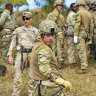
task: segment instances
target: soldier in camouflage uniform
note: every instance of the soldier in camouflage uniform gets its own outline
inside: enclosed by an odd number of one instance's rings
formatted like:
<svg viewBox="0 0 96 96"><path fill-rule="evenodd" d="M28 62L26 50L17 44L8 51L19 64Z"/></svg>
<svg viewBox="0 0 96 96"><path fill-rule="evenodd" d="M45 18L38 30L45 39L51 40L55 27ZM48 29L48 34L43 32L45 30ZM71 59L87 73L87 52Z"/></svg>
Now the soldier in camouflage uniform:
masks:
<svg viewBox="0 0 96 96"><path fill-rule="evenodd" d="M57 57L59 64L59 68L62 68L64 64L64 57L63 59L64 55L63 52L64 48L63 50L64 46L64 25L65 21L64 23L64 17L61 13L61 11L63 7L63 1L61 0L56 0L54 4L54 8L53 12L49 13L47 17L48 20L52 20L53 21L57 24L58 28L58 34L56 35L56 39L54 41L53 48L52 48Z"/></svg>
<svg viewBox="0 0 96 96"><path fill-rule="evenodd" d="M28 74L28 93L29 95L27 96L33 96L31 95L32 93L31 85L32 79L32 68L30 67L30 63L32 48L34 44L34 42L36 42L37 41L39 37L38 30L34 27L31 25L32 21L32 13L30 12L24 12L22 18L22 19L24 22L24 26L18 28L14 31L12 35L12 39L8 54L8 59L10 64L13 64L12 51L15 48L17 48L17 54L14 67L15 74L14 79L13 92L12 96L20 96L20 89L22 85L22 73L24 69L26 69ZM22 60L23 57L23 62Z"/></svg>
<svg viewBox="0 0 96 96"><path fill-rule="evenodd" d="M77 73L86 73L87 72L88 64L86 50L86 43L87 35L88 35L90 39L92 37L93 29L91 28L93 28L92 24L93 26L92 21L91 14L85 9L85 5L86 5L84 0L77 0L76 5L78 9L78 12L76 14L75 24L74 35L74 42L76 45L78 52L81 65L81 69L77 71L79 72Z"/></svg>
<svg viewBox="0 0 96 96"><path fill-rule="evenodd" d="M55 40L55 35L57 32L57 27L56 23L50 20L44 20L44 21L40 23L39 28L40 30L41 40L34 45L32 53L32 60L31 58L32 62L32 70L33 86L33 92L32 96L51 96L52 92L55 93L56 89L57 91L59 87L57 86L60 85L65 86L66 91L67 90L70 90L72 86L71 85L68 81L65 80L60 77L57 68L58 70L57 65L57 63L54 53L53 54L51 47L52 49L52 45L54 38ZM41 95L37 95L36 93L37 85L40 84L41 81L41 85L38 86L42 88L43 89L41 89ZM43 92L44 90L43 86L44 87L46 86L48 90L49 89L52 91L50 92L49 93L47 89L46 92L47 93ZM57 96L61 96L60 93L59 95L55 95ZM64 96L63 94L62 92L62 96ZM40 88L38 89L39 91L40 89Z"/></svg>
<svg viewBox="0 0 96 96"><path fill-rule="evenodd" d="M92 60L96 60L96 0L92 0L91 3L92 9L91 13L93 20L93 27L94 25L93 34L93 43L92 41L93 44L91 45L95 45L93 47L89 46L91 47L90 52L90 59Z"/></svg>
<svg viewBox="0 0 96 96"><path fill-rule="evenodd" d="M3 28L1 32L0 31L0 35L2 38L2 56L4 63L8 64L8 60L7 55L11 40L11 35L13 31L16 27L16 24L15 26L16 23L13 23L17 21L15 21L16 17L15 19L14 17L14 22L13 19L11 16L13 8L13 5L9 3L7 5L6 3L5 9L1 15L0 20L0 27L2 27Z"/></svg>
<svg viewBox="0 0 96 96"><path fill-rule="evenodd" d="M89 10L91 9L91 6L90 1L92 0L85 0L86 4L86 9Z"/></svg>
<svg viewBox="0 0 96 96"><path fill-rule="evenodd" d="M68 25L67 33L66 36L67 34L66 38L67 36L68 50L68 55L69 63L71 67L74 67L75 62L75 58L74 47L73 37L74 33L74 27L76 14L76 8L75 3L72 3L70 7L71 9L71 10L68 15L67 17L67 21Z"/></svg>

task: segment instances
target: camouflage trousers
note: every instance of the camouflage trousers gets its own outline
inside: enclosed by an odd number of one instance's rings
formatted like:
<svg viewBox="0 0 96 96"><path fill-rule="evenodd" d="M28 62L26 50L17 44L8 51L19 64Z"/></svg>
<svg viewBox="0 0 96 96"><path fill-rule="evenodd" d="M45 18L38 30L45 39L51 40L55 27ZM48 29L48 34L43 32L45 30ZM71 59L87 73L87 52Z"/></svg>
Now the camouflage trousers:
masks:
<svg viewBox="0 0 96 96"><path fill-rule="evenodd" d="M2 58L4 63L7 64L8 64L8 59L7 55L9 48L11 40L11 36L7 37L2 37Z"/></svg>
<svg viewBox="0 0 96 96"><path fill-rule="evenodd" d="M16 57L14 69L15 74L14 77L13 90L12 96L20 96L20 94L22 83L22 78L23 70L21 70L21 54L22 53L18 52ZM32 96L32 69L30 65L29 67L27 67L25 68L27 72L28 77L28 81L27 79L28 82L27 81L28 84L28 93L29 95L27 96ZM28 53L23 53L23 57L24 61L27 55L30 56L31 56L31 53L27 54ZM31 62L30 61L30 63L31 63Z"/></svg>
<svg viewBox="0 0 96 96"><path fill-rule="evenodd" d="M88 45L90 53L89 54L89 59L92 60L96 60L96 44L90 44Z"/></svg>
<svg viewBox="0 0 96 96"><path fill-rule="evenodd" d="M69 61L69 64L75 63L75 55L74 51L75 47L74 49L75 45L74 47L73 36L72 38L71 36L67 38L68 51L67 53Z"/></svg>
<svg viewBox="0 0 96 96"><path fill-rule="evenodd" d="M63 53L64 45L64 36L63 32L58 32L58 34L56 36L55 40L54 40L52 48L54 53L55 53L56 56L59 63L63 62L64 58L63 59L64 55L65 54L61 54Z"/></svg>
<svg viewBox="0 0 96 96"><path fill-rule="evenodd" d="M81 69L87 69L88 65L87 57L86 46L85 39L81 38L79 41L79 42L76 46L76 47L78 51L79 59L80 59Z"/></svg>
<svg viewBox="0 0 96 96"><path fill-rule="evenodd" d="M90 56L90 60L96 60L96 28L94 31L94 38L93 36L94 40L94 43L89 45L90 54L89 58Z"/></svg>
<svg viewBox="0 0 96 96"><path fill-rule="evenodd" d="M60 87L58 86L54 83L55 87L52 87L51 85L51 87L43 85L42 84L41 82L40 89L41 96L64 96L64 93L61 91L56 94L55 94L59 89L60 91ZM32 84L33 84L32 88L33 87L32 89L33 93L32 91L32 96L39 96L38 93L38 84L35 82L38 82L38 79L37 81L35 80L34 79ZM56 95L53 95L54 94Z"/></svg>

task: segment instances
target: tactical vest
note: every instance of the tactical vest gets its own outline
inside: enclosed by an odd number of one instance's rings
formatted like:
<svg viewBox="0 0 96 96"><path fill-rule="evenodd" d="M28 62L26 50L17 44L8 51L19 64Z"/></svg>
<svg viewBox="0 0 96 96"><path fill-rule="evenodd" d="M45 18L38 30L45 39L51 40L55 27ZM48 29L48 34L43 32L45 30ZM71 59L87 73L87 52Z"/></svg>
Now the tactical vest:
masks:
<svg viewBox="0 0 96 96"><path fill-rule="evenodd" d="M32 66L32 72L33 70L32 74L32 78L35 80L48 80L51 78L48 78L42 75L39 70L38 63L38 52L43 49L47 49L49 51L49 55L51 52L51 61L50 65L52 69L52 73L58 73L57 68L56 70L57 66L57 61L54 54L53 53L51 49L51 48L48 47L48 46L43 43L45 42L40 41L42 42L37 42L34 46L32 50L32 54L31 58L32 62L31 60L32 64L31 62Z"/></svg>

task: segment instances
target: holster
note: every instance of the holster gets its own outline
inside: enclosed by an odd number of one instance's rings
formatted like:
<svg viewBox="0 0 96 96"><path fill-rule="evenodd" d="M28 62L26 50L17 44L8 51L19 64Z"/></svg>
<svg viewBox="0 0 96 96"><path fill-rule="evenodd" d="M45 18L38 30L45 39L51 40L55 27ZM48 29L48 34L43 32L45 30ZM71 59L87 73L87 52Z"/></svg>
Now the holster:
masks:
<svg viewBox="0 0 96 96"><path fill-rule="evenodd" d="M26 56L24 62L23 67L24 65L24 69L25 68L30 66L30 62L31 58L30 56Z"/></svg>
<svg viewBox="0 0 96 96"><path fill-rule="evenodd" d="M17 47L13 48L12 53L12 57L16 58L17 54L17 48L15 48Z"/></svg>
<svg viewBox="0 0 96 96"><path fill-rule="evenodd" d="M31 58L32 57L28 56L28 53L31 53L32 52L32 48L26 49L28 48L24 48L22 45L20 49L21 53L21 69L23 69L30 66L30 62ZM26 55L24 62L23 59L23 53L27 53L27 56Z"/></svg>

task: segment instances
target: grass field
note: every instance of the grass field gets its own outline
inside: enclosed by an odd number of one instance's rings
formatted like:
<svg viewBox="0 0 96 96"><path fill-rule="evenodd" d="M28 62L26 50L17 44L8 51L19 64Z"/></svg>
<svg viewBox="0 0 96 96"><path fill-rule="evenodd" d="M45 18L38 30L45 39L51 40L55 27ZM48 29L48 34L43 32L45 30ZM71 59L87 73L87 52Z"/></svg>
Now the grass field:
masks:
<svg viewBox="0 0 96 96"><path fill-rule="evenodd" d="M71 91L69 92L64 93L67 95L65 96L96 96L96 77L94 76L93 75L94 71L95 73L96 63L95 61L91 61L90 63L89 61L89 70L88 68L89 72L86 74L77 74L76 71L77 70L81 67L77 64L77 65L74 69L70 68L67 64L65 64L65 68L61 70L60 71L60 72L65 79L70 81L71 82L73 87ZM7 69L8 68L6 76L2 77L0 77L0 96L11 96L12 91L13 81L14 76L12 75L6 80L4 79L11 75L13 72L13 66L9 65L7 65ZM27 87L26 87L27 85L26 80L27 82L26 73L27 72L24 72L23 77L23 83L24 83L22 87L21 96L28 96L27 93ZM3 61L1 60L0 60L1 63Z"/></svg>

